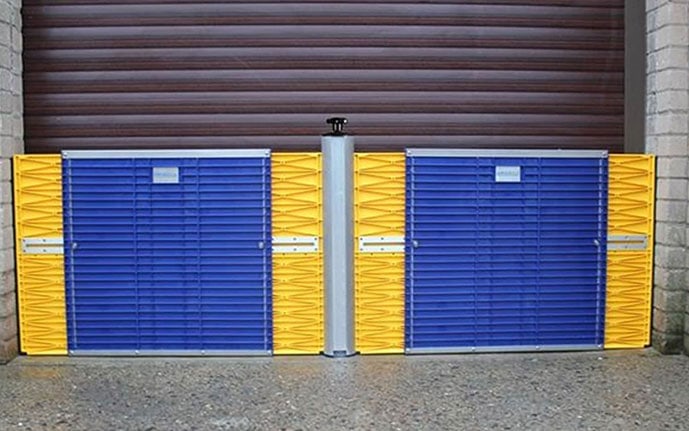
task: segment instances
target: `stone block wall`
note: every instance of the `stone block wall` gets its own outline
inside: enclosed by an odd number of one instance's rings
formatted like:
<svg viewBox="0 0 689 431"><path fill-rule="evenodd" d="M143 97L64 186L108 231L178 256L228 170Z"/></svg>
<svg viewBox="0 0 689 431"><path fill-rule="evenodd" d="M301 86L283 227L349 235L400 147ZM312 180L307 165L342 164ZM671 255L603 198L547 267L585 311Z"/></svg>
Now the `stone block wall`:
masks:
<svg viewBox="0 0 689 431"><path fill-rule="evenodd" d="M21 0L0 0L0 232L0 363L4 363L16 356L18 348L16 305L16 296L12 196L11 169L11 156L23 152L23 141L22 58L22 41Z"/></svg>
<svg viewBox="0 0 689 431"><path fill-rule="evenodd" d="M689 334L689 318L689 304L687 300L687 270L689 266L687 221L689 217L689 54L689 0L646 0L647 46L646 151L657 155L656 231L652 334L653 347L664 353L677 353L682 350L685 333ZM686 344L689 349L689 335Z"/></svg>

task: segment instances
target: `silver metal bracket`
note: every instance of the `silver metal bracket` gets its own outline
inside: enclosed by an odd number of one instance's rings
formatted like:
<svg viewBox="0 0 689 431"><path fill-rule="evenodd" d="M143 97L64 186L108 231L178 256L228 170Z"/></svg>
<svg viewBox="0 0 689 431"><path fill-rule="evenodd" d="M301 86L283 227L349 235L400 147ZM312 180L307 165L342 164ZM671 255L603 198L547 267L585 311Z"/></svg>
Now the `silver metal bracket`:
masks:
<svg viewBox="0 0 689 431"><path fill-rule="evenodd" d="M302 236L298 237L272 237L272 249L273 253L317 253L319 250L319 238L316 236Z"/></svg>
<svg viewBox="0 0 689 431"><path fill-rule="evenodd" d="M607 241L607 250L646 250L648 245L648 240L647 235L609 235Z"/></svg>
<svg viewBox="0 0 689 431"><path fill-rule="evenodd" d="M384 237L370 236L362 236L358 238L358 248L359 252L372 253L381 253L404 252L405 248L405 238L402 236L388 236Z"/></svg>
<svg viewBox="0 0 689 431"><path fill-rule="evenodd" d="M54 238L25 238L21 240L22 250L23 254L64 254L63 243L63 237L56 237Z"/></svg>

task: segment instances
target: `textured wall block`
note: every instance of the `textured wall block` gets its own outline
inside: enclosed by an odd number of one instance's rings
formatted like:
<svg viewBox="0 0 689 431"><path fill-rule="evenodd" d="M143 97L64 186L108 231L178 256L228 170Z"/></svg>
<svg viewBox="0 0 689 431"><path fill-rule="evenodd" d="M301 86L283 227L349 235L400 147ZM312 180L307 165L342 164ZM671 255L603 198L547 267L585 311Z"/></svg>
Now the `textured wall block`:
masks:
<svg viewBox="0 0 689 431"><path fill-rule="evenodd" d="M656 217L656 221L659 226L665 223L674 224L678 223L682 224L686 222L687 204L687 200L657 200ZM659 237L659 242L662 243L667 244L667 242L662 241L663 237Z"/></svg>
<svg viewBox="0 0 689 431"><path fill-rule="evenodd" d="M687 179L689 171L689 160L685 157L662 157L657 162L657 169L658 173L663 175L664 178L674 178Z"/></svg>
<svg viewBox="0 0 689 431"><path fill-rule="evenodd" d="M685 257L686 249L682 246L668 246L656 243L655 250L656 264L667 268L678 269L685 269Z"/></svg>
<svg viewBox="0 0 689 431"><path fill-rule="evenodd" d="M659 288L670 290L684 290L687 284L687 278L685 268L677 269L670 269L656 264L654 271L654 284Z"/></svg>
<svg viewBox="0 0 689 431"><path fill-rule="evenodd" d="M654 307L653 314L653 327L656 331L672 334L683 334L684 322L685 312L670 312Z"/></svg>
<svg viewBox="0 0 689 431"><path fill-rule="evenodd" d="M683 334L671 334L660 332L654 329L652 332L652 346L662 354L676 354L681 353L683 345Z"/></svg>
<svg viewBox="0 0 689 431"><path fill-rule="evenodd" d="M653 1L647 2L647 31L652 31L668 25L683 25L689 21L689 8L686 1L668 0L662 0L660 1Z"/></svg>
<svg viewBox="0 0 689 431"><path fill-rule="evenodd" d="M685 311L685 303L686 293L682 290L672 291L659 288L655 288L653 295L653 307L668 313L681 313Z"/></svg>
<svg viewBox="0 0 689 431"><path fill-rule="evenodd" d="M666 70L654 71L649 72L647 76L647 93L650 94L661 91L674 90L680 91L689 89L689 76L681 69L664 69Z"/></svg>
<svg viewBox="0 0 689 431"><path fill-rule="evenodd" d="M677 223L656 223L656 230L655 234L658 239L656 242L660 244L674 246L686 246L687 230L686 225L681 222Z"/></svg>
<svg viewBox="0 0 689 431"><path fill-rule="evenodd" d="M689 131L689 126L686 120L686 115L674 112L668 112L670 113L658 114L649 114L647 122L647 133L653 135L671 134L682 135L686 135Z"/></svg>

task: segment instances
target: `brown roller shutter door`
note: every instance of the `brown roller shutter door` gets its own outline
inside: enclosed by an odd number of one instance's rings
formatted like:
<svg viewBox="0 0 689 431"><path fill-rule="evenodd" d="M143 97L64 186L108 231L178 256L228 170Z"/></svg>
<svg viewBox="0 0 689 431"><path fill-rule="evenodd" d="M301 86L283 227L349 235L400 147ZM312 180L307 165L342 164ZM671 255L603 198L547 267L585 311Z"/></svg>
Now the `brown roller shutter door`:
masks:
<svg viewBox="0 0 689 431"><path fill-rule="evenodd" d="M26 148L28 152L55 152L64 149L197 148L267 147L277 150L316 150L326 117L339 114L349 117L359 150L399 150L405 147L591 148L623 152L624 132L624 0L538 0L390 1L322 2L141 0L24 0Z"/></svg>

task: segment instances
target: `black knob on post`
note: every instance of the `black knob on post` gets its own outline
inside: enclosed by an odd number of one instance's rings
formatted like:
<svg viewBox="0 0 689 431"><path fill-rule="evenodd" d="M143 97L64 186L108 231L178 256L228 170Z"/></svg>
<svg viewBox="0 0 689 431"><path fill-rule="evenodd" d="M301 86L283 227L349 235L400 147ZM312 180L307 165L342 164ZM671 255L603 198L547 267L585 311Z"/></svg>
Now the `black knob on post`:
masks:
<svg viewBox="0 0 689 431"><path fill-rule="evenodd" d="M348 123L347 118L341 117L331 117L326 120L327 124L331 125L333 131L327 135L334 136L340 136L344 135L344 125Z"/></svg>

